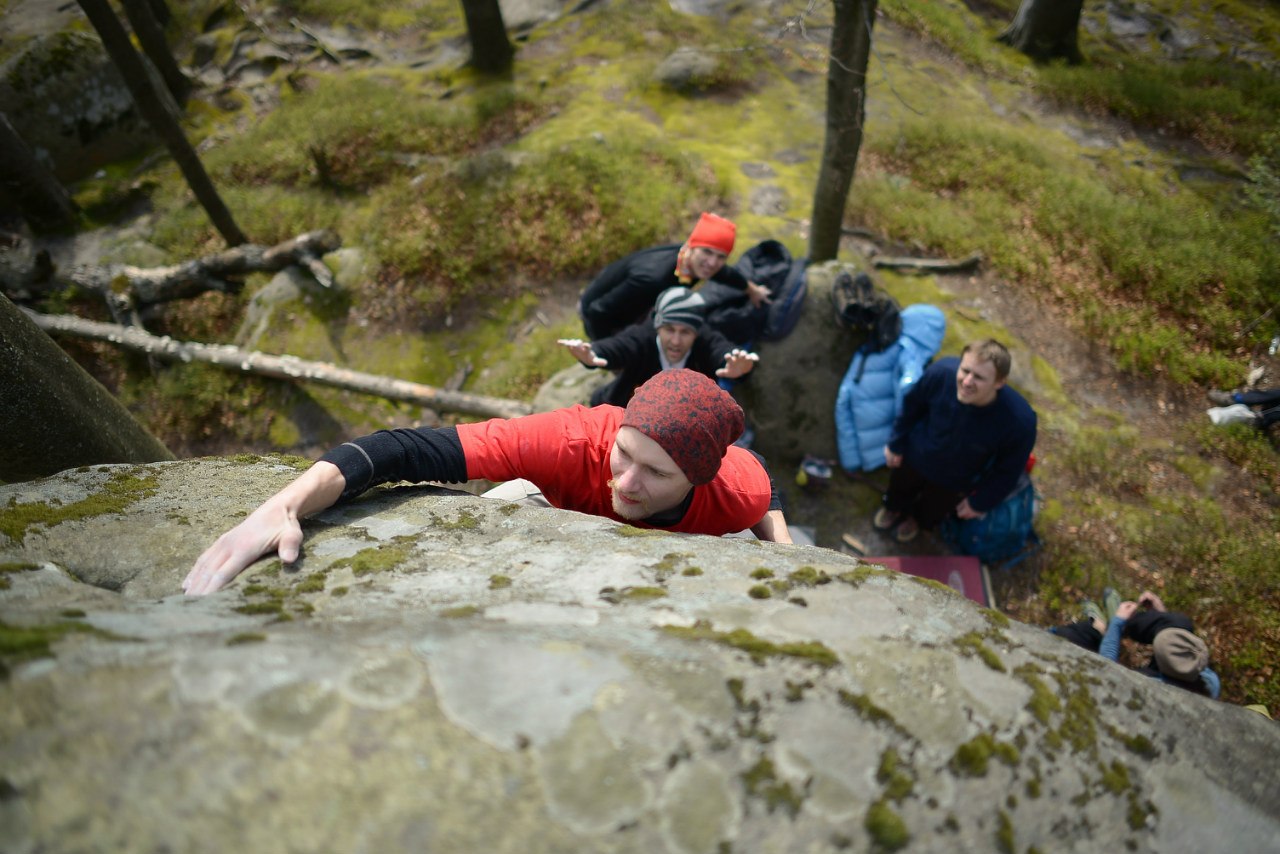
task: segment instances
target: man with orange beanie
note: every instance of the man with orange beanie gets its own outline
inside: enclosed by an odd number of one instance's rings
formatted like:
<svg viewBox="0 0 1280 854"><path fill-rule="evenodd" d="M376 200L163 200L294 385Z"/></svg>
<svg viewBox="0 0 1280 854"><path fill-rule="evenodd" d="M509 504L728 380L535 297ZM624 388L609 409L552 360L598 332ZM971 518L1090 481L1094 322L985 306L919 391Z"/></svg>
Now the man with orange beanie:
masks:
<svg viewBox="0 0 1280 854"><path fill-rule="evenodd" d="M644 320L659 295L667 289L678 286L695 287L700 281L711 280L746 292L753 304L758 305L769 300L769 289L750 282L735 268L725 263L734 246L737 228L732 221L705 211L685 243L659 246L639 251L607 266L584 291L580 298L580 311L587 337L594 340L615 335L626 327Z"/></svg>
<svg viewBox="0 0 1280 854"><path fill-rule="evenodd" d="M509 420L498 419L446 428L421 428L380 431L337 447L220 538L201 555L181 586L189 596L217 591L261 556L276 553L285 565L297 561L303 538L300 520L381 484L399 481L461 483L473 478L500 481L524 479L535 485L551 506L600 516L642 527L718 536L749 529L763 540L791 543L779 498L761 457L732 444L744 430L744 415L739 405L710 378L686 369L663 371L638 388L625 408L607 405L590 408L579 406Z"/></svg>

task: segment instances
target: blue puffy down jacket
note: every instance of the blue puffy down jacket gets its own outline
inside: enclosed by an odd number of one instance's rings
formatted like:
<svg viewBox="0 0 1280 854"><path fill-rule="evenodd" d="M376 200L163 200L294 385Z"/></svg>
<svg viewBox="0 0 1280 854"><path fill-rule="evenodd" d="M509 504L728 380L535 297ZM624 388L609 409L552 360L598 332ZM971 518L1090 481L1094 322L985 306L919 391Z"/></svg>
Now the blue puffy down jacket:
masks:
<svg viewBox="0 0 1280 854"><path fill-rule="evenodd" d="M881 352L868 353L861 349L854 355L840 386L835 409L835 417L840 463L847 471L872 471L885 465L884 447L890 436L895 418L901 410L903 396L918 380L929 362L941 346L946 328L945 316L938 307L926 303L906 307L901 313L902 331L896 342Z"/></svg>

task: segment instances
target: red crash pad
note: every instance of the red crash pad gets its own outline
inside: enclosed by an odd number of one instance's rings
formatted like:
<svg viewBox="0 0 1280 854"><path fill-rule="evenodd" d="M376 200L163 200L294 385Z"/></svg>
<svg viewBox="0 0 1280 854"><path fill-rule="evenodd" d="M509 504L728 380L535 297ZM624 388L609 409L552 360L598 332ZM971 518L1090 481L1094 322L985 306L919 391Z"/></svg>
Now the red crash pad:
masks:
<svg viewBox="0 0 1280 854"><path fill-rule="evenodd" d="M970 599L986 607L994 607L990 587L990 580L986 569L976 557L957 555L936 556L935 555L910 556L862 557L860 560L945 584Z"/></svg>

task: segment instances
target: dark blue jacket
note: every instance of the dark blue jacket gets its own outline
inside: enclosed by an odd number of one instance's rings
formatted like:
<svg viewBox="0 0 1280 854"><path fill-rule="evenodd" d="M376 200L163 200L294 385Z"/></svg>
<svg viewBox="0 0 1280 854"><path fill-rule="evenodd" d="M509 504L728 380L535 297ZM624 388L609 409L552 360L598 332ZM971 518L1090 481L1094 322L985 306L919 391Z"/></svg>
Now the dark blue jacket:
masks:
<svg viewBox="0 0 1280 854"><path fill-rule="evenodd" d="M992 404L980 407L962 403L956 397L956 373L960 359L951 357L935 362L904 398L902 412L895 421L889 449L905 456L905 462L932 483L966 494L973 510L984 513L997 505L1013 490L1035 444L1037 416L1025 399L1007 384L1001 388Z"/></svg>

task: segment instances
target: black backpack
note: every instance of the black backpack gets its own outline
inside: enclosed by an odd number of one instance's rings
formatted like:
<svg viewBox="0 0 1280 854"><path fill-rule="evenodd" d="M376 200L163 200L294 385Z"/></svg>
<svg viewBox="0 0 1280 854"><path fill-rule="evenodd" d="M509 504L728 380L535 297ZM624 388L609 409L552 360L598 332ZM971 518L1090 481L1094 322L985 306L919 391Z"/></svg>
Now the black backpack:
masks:
<svg viewBox="0 0 1280 854"><path fill-rule="evenodd" d="M876 287L866 272L853 276L842 270L833 284L831 294L836 321L841 326L865 337L864 350L874 353L882 351L893 344L900 336L902 327L899 306L894 298Z"/></svg>
<svg viewBox="0 0 1280 854"><path fill-rule="evenodd" d="M735 265L745 278L767 288L773 301L766 306L754 307L742 291L710 281L699 289L708 304L707 323L735 343L746 344L762 340L779 340L791 332L799 318L807 290L807 259L794 259L785 245L775 240L765 240L745 252Z"/></svg>

